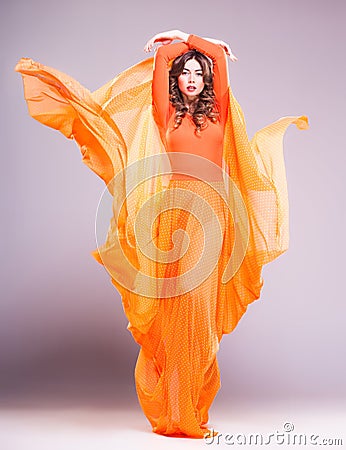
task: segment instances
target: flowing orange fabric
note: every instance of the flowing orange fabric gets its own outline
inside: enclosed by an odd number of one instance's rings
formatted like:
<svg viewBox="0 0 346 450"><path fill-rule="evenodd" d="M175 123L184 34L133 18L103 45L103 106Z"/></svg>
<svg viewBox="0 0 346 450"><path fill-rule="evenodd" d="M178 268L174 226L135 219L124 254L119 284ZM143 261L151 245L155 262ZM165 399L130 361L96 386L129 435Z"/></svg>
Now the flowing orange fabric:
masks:
<svg viewBox="0 0 346 450"><path fill-rule="evenodd" d="M25 96L31 116L44 124L60 131L79 145L84 163L103 179L112 198L113 213L105 242L91 253L109 272L112 282L120 293L130 332L141 347L135 370L136 387L140 404L154 431L166 435L179 435L200 438L207 434L208 410L220 386L220 376L216 356L222 336L233 331L250 303L259 298L263 282L261 275L263 265L272 261L288 249L289 237L288 199L282 142L287 127L293 123L300 129L309 128L306 116L284 117L257 132L250 142L247 136L244 115L229 86L228 111L225 127L222 160L224 181L180 180L172 179L170 162L153 116L152 99L153 58L149 58L128 69L94 92L89 91L68 75L27 58L22 58L14 69L23 76Z"/></svg>

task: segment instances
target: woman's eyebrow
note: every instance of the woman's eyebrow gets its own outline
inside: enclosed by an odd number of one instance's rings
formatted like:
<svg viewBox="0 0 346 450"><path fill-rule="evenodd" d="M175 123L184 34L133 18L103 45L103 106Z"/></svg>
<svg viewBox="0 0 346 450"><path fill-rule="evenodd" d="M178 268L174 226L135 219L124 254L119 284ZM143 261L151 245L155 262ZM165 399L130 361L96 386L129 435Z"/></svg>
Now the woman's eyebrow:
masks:
<svg viewBox="0 0 346 450"><path fill-rule="evenodd" d="M202 69L196 69L193 71L198 72L203 72ZM190 70L186 68L185 68L182 70L190 72Z"/></svg>

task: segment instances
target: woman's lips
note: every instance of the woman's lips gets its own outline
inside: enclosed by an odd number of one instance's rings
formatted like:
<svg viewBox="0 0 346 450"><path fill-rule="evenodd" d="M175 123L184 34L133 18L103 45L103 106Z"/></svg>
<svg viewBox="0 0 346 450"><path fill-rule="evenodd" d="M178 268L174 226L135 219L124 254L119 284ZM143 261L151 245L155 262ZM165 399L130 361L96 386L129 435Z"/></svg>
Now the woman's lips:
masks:
<svg viewBox="0 0 346 450"><path fill-rule="evenodd" d="M194 86L189 86L188 85L187 90L192 92L197 88Z"/></svg>

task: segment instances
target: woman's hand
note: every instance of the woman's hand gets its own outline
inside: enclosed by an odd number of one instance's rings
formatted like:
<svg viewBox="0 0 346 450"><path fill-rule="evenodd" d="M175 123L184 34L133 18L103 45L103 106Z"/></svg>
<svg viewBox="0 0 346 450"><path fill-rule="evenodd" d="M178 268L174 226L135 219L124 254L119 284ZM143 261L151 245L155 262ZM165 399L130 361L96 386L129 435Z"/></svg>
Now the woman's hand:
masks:
<svg viewBox="0 0 346 450"><path fill-rule="evenodd" d="M217 45L220 45L233 62L237 61L238 59L232 52L232 51L229 45L223 41L221 40L209 38L204 37L204 39L209 41Z"/></svg>
<svg viewBox="0 0 346 450"><path fill-rule="evenodd" d="M147 42L144 48L144 52L150 52L153 48L155 43L159 43L163 45L169 44L174 40L178 40L187 41L189 34L183 32L179 30L169 30L171 31L162 32L155 35L149 40ZM228 44L221 40L209 38L204 37L203 39L207 40L217 45L220 45L233 62L237 61L237 57L233 54L231 49Z"/></svg>
<svg viewBox="0 0 346 450"><path fill-rule="evenodd" d="M149 40L147 42L144 48L145 53L146 52L150 52L152 50L155 43L160 43L164 45L170 44L173 40L179 40L186 41L188 38L189 34L183 32L179 30L169 30L171 31L162 32L155 35Z"/></svg>

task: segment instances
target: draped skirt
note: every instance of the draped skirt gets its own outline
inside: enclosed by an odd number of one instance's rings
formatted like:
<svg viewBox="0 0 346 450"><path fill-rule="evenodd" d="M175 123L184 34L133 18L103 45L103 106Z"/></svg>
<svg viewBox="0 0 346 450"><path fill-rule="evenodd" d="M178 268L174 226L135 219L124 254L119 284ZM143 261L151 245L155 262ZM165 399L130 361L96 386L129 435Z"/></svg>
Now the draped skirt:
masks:
<svg viewBox="0 0 346 450"><path fill-rule="evenodd" d="M167 209L160 215L155 244L164 252L171 251L175 245L178 257L165 265L162 272L167 280L167 285L159 302L158 310L149 330L141 339L141 346L135 370L136 388L140 404L154 431L160 434L171 435L187 435L191 437L201 438L207 433L208 411L220 387L220 376L217 358L222 325L220 301L222 301L221 276L227 261L227 251L226 242L229 217L226 204L218 191L224 189L222 181L205 182L198 180L173 180L169 183L170 195L167 204ZM181 234L173 236L179 229Z"/></svg>

